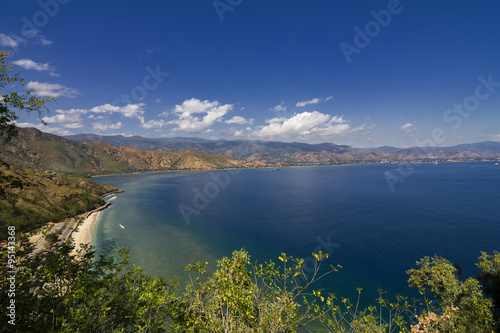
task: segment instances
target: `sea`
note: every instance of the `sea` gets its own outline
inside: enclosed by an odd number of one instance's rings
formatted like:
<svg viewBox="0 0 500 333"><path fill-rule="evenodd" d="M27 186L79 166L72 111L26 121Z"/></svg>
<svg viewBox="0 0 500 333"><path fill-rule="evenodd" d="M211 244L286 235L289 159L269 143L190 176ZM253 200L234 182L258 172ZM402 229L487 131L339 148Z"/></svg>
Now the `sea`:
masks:
<svg viewBox="0 0 500 333"><path fill-rule="evenodd" d="M500 167L494 166L494 162L466 162L468 163L374 164L338 166L292 167L275 170L269 168L194 172L165 172L94 177L95 182L117 185L124 192L107 199L112 205L101 214L92 241L99 255L116 255L120 249L129 249L131 263L142 267L145 273L170 279L176 276L185 282L189 275L183 268L194 261L207 261L212 272L218 258L231 255L233 251L243 249L249 252L252 261L262 263L273 261L278 263L281 253L305 259L305 274L310 279L314 268L313 252L329 253L329 258L321 263L323 267L341 265L341 269L317 282L316 287L356 301L358 288L362 288L361 304L375 304L379 287L389 297L398 294L413 297L417 293L408 286L407 270L416 267L416 261L426 256L439 255L463 267L462 279L479 274L475 263L482 252L500 251Z"/></svg>

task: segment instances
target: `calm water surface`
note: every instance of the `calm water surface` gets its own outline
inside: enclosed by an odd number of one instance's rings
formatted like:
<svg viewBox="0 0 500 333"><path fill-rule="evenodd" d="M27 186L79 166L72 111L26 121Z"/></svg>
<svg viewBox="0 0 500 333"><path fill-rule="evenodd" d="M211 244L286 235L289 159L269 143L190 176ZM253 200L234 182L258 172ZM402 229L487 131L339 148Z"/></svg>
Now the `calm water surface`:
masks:
<svg viewBox="0 0 500 333"><path fill-rule="evenodd" d="M378 286L393 294L413 295L407 284L406 270L415 266L415 261L424 256L440 255L460 264L465 268L464 276L477 274L474 264L482 251L500 250L500 167L494 167L492 162L475 163L448 163L415 165L413 173L391 191L383 172L396 170L398 164L321 167L287 168L275 173L269 169L241 170L231 175L226 171L204 172L176 172L100 177L94 181L116 185L125 192L111 199L113 205L102 213L92 241L100 254L109 255L123 248L130 249L132 262L143 267L147 273L172 278L175 274L182 279L187 276L183 268L193 260L206 260L212 263L221 256L230 256L233 250L244 248L249 251L253 259L262 262L272 259L276 261L281 252L305 258L310 263L311 252L320 250L331 253L328 264L340 264L344 269L324 280L319 285L342 296L351 297L357 294L356 287L363 287L365 300L372 303Z"/></svg>

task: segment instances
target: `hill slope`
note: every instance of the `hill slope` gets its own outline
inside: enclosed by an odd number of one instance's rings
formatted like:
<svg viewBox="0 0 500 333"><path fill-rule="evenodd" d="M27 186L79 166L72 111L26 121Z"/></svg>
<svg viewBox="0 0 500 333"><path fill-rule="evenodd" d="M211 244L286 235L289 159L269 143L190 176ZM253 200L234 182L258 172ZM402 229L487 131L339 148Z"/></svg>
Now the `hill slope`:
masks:
<svg viewBox="0 0 500 333"><path fill-rule="evenodd" d="M16 226L16 232L25 232L38 227L50 221L57 222L61 220L66 216L74 216L94 209L105 204L100 195L117 190L114 186L95 183L88 179L66 175L47 173L34 170L30 168L13 165L8 166L0 165L0 174L16 178L21 181L22 187L9 187L6 181L0 180L0 186L6 189L7 194L0 198L0 236L4 234L7 226Z"/></svg>
<svg viewBox="0 0 500 333"><path fill-rule="evenodd" d="M401 154L420 158L435 159L450 159L455 160L478 159L494 159L500 157L500 142L490 141L482 142L468 144L464 144L447 147L420 147L400 148L387 146L383 146L375 148L368 148L367 150L378 152L383 152L395 154Z"/></svg>
<svg viewBox="0 0 500 333"><path fill-rule="evenodd" d="M126 147L117 147L101 141L94 141L82 143L74 142L58 136L42 132L34 128L19 128L19 135L3 146L0 153L0 157L10 163L29 166L37 169L68 173L92 175L115 173L126 173L140 171L185 170L206 170L226 168L257 167L265 165L259 162L244 162L230 157L216 156L212 154L192 151L178 152L156 151L147 151L136 148Z"/></svg>

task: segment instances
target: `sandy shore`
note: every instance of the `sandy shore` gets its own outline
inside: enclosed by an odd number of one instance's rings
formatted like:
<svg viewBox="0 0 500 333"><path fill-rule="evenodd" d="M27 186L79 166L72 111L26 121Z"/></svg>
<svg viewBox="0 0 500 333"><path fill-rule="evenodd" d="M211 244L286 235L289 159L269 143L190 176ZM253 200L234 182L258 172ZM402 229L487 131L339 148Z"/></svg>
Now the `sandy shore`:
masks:
<svg viewBox="0 0 500 333"><path fill-rule="evenodd" d="M75 243L75 248L73 253L76 253L76 250L80 248L80 244L90 244L92 237L93 231L98 220L99 215L100 211L94 212L89 215L78 228L79 229L72 233L72 237Z"/></svg>

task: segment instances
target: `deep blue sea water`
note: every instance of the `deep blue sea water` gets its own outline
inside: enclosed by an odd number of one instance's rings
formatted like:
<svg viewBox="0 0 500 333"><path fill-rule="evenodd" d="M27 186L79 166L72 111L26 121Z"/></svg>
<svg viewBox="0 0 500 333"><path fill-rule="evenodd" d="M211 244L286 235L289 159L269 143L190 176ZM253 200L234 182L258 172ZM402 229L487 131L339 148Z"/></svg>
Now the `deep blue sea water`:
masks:
<svg viewBox="0 0 500 333"><path fill-rule="evenodd" d="M326 278L318 285L341 296L352 297L357 295L356 288L362 286L364 302L373 303L378 286L392 294L415 295L407 284L406 270L413 267L419 258L437 254L464 266L464 276L477 274L474 264L482 251L500 250L500 167L494 167L492 162L450 163L413 165L413 173L404 168L404 181L395 185L392 192L383 173L396 171L398 164L354 165L346 166L286 168L274 172L269 169L245 169L231 174L226 171L202 172L174 172L97 177L94 181L116 185L125 192L111 199L113 205L103 212L96 228L93 243L100 254L110 255L122 248L130 249L132 262L143 267L147 273L172 278L175 274L182 279L188 276L183 268L193 260L213 263L222 256L230 256L233 250L244 248L250 252L252 259L261 262L277 259L281 252L305 258L311 264L311 252L321 250L332 254L326 263L343 265L341 271Z"/></svg>

